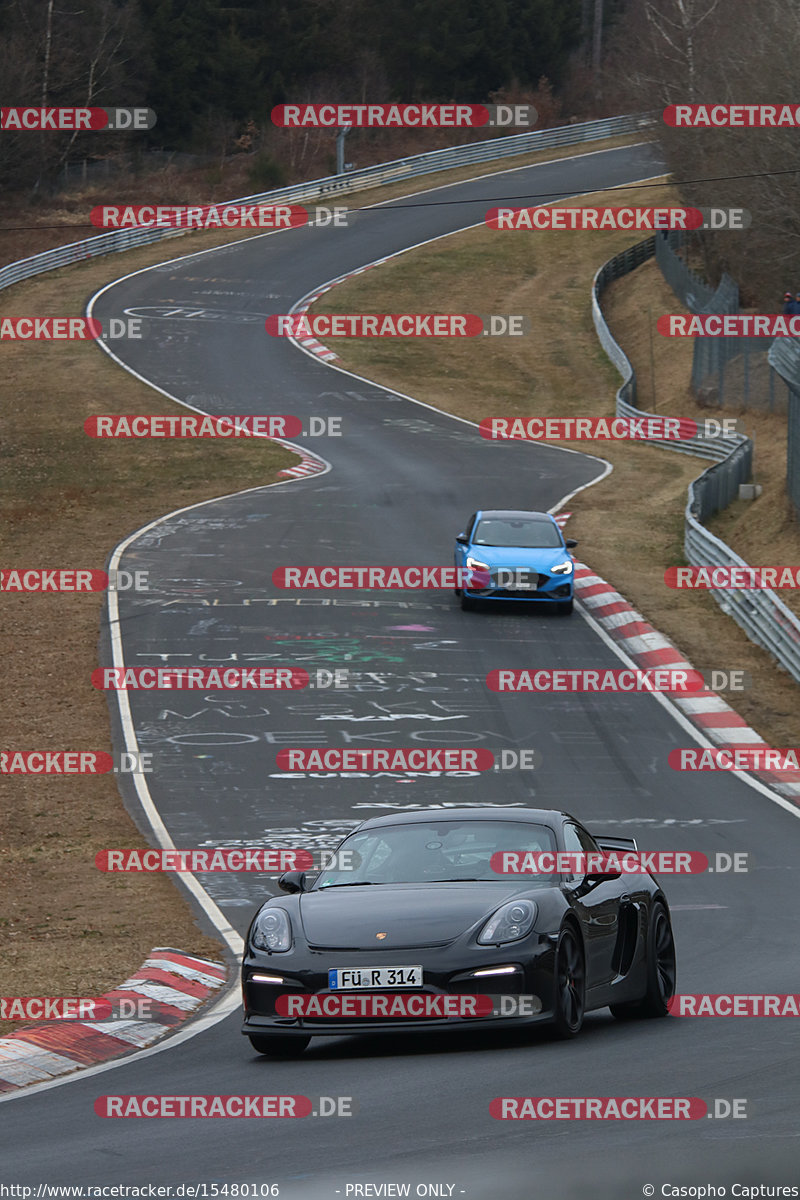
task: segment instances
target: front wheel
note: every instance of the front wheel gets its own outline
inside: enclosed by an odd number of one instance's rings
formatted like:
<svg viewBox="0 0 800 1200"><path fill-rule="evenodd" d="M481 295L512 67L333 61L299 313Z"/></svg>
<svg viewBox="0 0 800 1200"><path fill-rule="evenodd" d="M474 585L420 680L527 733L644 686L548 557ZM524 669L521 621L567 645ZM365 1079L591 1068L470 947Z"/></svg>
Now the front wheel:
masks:
<svg viewBox="0 0 800 1200"><path fill-rule="evenodd" d="M586 981L583 949L578 936L572 927L566 926L561 931L556 949L554 978L555 986L554 1023L557 1034L562 1039L572 1038L580 1032L585 1014L585 995Z"/></svg>
<svg viewBox="0 0 800 1200"><path fill-rule="evenodd" d="M670 1001L675 994L676 982L676 958L674 940L669 917L665 906L659 901L655 901L652 907L647 937L647 981L645 994L639 1002L609 1006L616 1019L624 1020L635 1018L660 1018L668 1015Z"/></svg>
<svg viewBox="0 0 800 1200"><path fill-rule="evenodd" d="M572 598L567 601L559 602L557 606L557 611L559 615L568 615L572 614L574 606L574 602Z"/></svg>
<svg viewBox="0 0 800 1200"><path fill-rule="evenodd" d="M289 1059L297 1057L304 1051L310 1042L311 1038L261 1035L248 1035L249 1041L256 1052L274 1058Z"/></svg>
<svg viewBox="0 0 800 1200"><path fill-rule="evenodd" d="M474 599L466 595L462 591L460 600L461 604L461 609L464 611L473 611L476 609L477 603Z"/></svg>

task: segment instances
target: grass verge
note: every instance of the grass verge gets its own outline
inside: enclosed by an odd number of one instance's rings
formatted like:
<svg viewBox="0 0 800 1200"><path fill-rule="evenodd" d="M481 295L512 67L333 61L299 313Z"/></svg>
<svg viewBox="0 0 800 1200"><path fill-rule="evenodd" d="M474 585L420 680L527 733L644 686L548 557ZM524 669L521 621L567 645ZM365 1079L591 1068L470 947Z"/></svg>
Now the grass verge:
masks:
<svg viewBox="0 0 800 1200"><path fill-rule="evenodd" d="M136 528L179 507L276 480L278 471L299 461L295 454L269 441L110 441L90 439L82 430L85 417L102 412L167 414L184 411L123 370L91 342L4 343L5 396L0 460L3 567L101 567L113 546ZM104 874L94 868L94 855L103 848L145 845L124 808L112 776L4 776L0 776L4 817L0 861L5 896L0 917L0 954L3 995L97 995L131 975L155 945L170 945L218 959L221 946L200 931L185 900L169 877ZM111 750L106 697L89 683L96 664L102 595L3 594L4 709L0 731L3 750ZM130 265L143 265L148 251L96 261L42 276L0 294L0 315L42 314L72 316L81 313L89 295Z"/></svg>

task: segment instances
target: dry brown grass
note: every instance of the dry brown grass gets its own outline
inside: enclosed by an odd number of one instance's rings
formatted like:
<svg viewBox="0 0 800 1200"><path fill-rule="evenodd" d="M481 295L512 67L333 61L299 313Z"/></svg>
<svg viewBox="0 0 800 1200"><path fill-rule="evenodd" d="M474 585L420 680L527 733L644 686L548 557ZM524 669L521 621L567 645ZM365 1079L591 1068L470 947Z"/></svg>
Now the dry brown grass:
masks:
<svg viewBox="0 0 800 1200"><path fill-rule="evenodd" d="M110 550L129 532L175 508L277 479L277 471L298 461L293 453L263 439L252 442L93 440L82 431L85 416L102 412L174 414L179 408L124 371L92 343L5 343L2 460L3 566L102 567ZM106 847L145 845L125 810L111 775L70 777L0 776L3 834L0 857L4 896L0 921L0 955L3 995L96 995L129 976L157 944L219 958L220 945L200 931L186 903L169 877L101 874L94 866L95 852ZM106 698L89 684L97 658L101 595L3 594L4 705L0 741L4 750L111 750ZM88 296L122 269L154 257L153 248L120 258L104 259L35 279L0 294L0 315L73 315L82 312Z"/></svg>

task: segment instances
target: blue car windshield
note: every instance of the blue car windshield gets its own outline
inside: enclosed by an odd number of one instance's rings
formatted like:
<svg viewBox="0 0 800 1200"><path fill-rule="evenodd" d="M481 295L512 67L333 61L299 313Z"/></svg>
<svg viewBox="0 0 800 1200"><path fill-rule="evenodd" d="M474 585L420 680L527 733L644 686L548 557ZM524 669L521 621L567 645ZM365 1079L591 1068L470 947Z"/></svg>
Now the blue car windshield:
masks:
<svg viewBox="0 0 800 1200"><path fill-rule="evenodd" d="M557 527L549 521L525 519L509 519L487 518L480 521L472 539L473 545L522 548L559 548L562 544L560 533Z"/></svg>
<svg viewBox="0 0 800 1200"><path fill-rule="evenodd" d="M515 821L472 820L431 821L377 827L352 834L338 848L340 856L345 851L356 851L348 860L355 868L322 870L312 889L371 884L445 882L460 880L495 882L519 878L524 881L550 879L550 875L513 876L494 870L503 860L491 859L505 851L553 852L557 849L554 832L545 825Z"/></svg>

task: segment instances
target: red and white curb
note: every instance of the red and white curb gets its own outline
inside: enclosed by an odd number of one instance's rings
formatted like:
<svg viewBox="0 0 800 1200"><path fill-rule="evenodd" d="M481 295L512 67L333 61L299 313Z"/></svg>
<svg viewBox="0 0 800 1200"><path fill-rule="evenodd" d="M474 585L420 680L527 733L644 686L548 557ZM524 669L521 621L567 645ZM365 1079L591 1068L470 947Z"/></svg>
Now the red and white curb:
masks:
<svg viewBox="0 0 800 1200"><path fill-rule="evenodd" d="M292 314L305 314L314 303L322 297L326 292L352 278L385 262L390 255L375 262L365 265L331 281L316 292L304 299L301 304L292 310ZM293 338L293 340L304 349L326 361L331 361L339 358L339 355L315 338L308 337L306 338Z"/></svg>
<svg viewBox="0 0 800 1200"><path fill-rule="evenodd" d="M159 947L154 949L141 967L132 977L103 996L113 1006L122 999L147 1001L148 1018L123 1018L100 1021L57 1020L21 1029L0 1038L0 1093L9 1093L30 1084L43 1082L79 1069L112 1059L149 1045L181 1023L223 985L226 979L226 969L222 964L188 955L172 949Z"/></svg>
<svg viewBox="0 0 800 1200"><path fill-rule="evenodd" d="M587 566L575 560L575 596L603 629L641 668L664 667L694 669L675 646L659 632L619 593ZM768 745L716 692L704 689L686 697L672 696L672 702L711 742L729 749ZM780 794L796 801L800 798L800 772L752 771L754 775ZM560 513L554 519L563 528L571 513Z"/></svg>
<svg viewBox="0 0 800 1200"><path fill-rule="evenodd" d="M326 361L331 361L339 357L335 352L313 337L305 337L292 339L309 352ZM292 312L299 314L305 314L311 306L329 288L325 287L305 300L303 304Z"/></svg>
<svg viewBox="0 0 800 1200"><path fill-rule="evenodd" d="M301 478L321 473L326 470L326 464L319 459L306 452L295 444L286 443L280 439L271 439L300 456L300 461L296 466L280 470L278 475L296 478Z"/></svg>
<svg viewBox="0 0 800 1200"><path fill-rule="evenodd" d="M300 451L302 460L297 466L279 471L280 475L296 478L311 476L325 470L325 466L320 460ZM292 314L305 314L314 303L325 293L346 280L379 264L375 263L357 269L326 285L304 299L302 303L292 310ZM291 338L291 340L310 353L325 361L331 361L339 358L338 354L313 337ZM298 453L297 445L286 446ZM283 445L287 445L278 439L272 439Z"/></svg>

